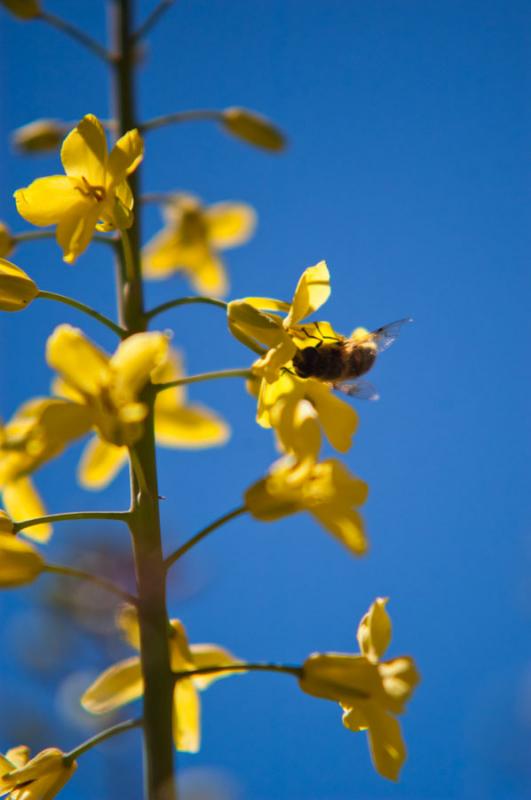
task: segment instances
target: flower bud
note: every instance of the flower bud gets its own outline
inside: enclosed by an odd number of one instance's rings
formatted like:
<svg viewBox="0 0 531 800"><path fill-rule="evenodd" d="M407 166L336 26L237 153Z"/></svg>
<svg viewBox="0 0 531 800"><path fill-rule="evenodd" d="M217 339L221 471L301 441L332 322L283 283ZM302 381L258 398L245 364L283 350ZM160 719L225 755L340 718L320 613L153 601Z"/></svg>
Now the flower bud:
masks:
<svg viewBox="0 0 531 800"><path fill-rule="evenodd" d="M10 534L1 532L0 537L0 588L9 588L30 583L45 569L45 563L38 551L30 544Z"/></svg>
<svg viewBox="0 0 531 800"><path fill-rule="evenodd" d="M9 255L15 246L16 242L9 228L4 223L0 222L0 258L2 258Z"/></svg>
<svg viewBox="0 0 531 800"><path fill-rule="evenodd" d="M10 516L4 511L0 509L0 535L5 534L9 534L13 533L14 529L14 525L12 520Z"/></svg>
<svg viewBox="0 0 531 800"><path fill-rule="evenodd" d="M226 131L250 144L259 148L275 152L283 150L287 144L283 133L265 117L249 110L237 107L230 107L223 112L221 122Z"/></svg>
<svg viewBox="0 0 531 800"><path fill-rule="evenodd" d="M66 134L66 127L62 124L54 120L46 119L38 119L13 131L12 136L12 141L15 148L22 153L28 153L32 154L57 150L61 144Z"/></svg>
<svg viewBox="0 0 531 800"><path fill-rule="evenodd" d="M27 20L38 16L40 12L40 5L39 0L0 0L0 4L2 5L14 15L19 18Z"/></svg>
<svg viewBox="0 0 531 800"><path fill-rule="evenodd" d="M24 271L5 259L0 258L0 310L7 311L18 311L24 309L35 298L39 291L37 286L29 276Z"/></svg>

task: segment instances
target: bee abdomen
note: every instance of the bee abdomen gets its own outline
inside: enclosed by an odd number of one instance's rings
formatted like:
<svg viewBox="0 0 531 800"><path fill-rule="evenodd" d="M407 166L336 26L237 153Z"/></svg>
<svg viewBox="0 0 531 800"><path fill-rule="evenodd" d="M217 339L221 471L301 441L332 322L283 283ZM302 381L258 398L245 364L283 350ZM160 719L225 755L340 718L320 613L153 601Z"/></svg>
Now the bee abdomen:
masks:
<svg viewBox="0 0 531 800"><path fill-rule="evenodd" d="M376 358L376 349L370 346L355 346L349 354L348 361L348 374L353 377L357 377L362 375L369 371L373 365Z"/></svg>

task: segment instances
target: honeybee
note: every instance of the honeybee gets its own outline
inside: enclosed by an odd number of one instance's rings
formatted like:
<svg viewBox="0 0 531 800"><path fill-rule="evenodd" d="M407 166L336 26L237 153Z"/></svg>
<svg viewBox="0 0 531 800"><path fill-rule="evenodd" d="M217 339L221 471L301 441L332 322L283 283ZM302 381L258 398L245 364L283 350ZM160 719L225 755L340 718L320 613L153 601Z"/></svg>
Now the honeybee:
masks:
<svg viewBox="0 0 531 800"><path fill-rule="evenodd" d="M319 337L311 335L302 327L302 332L310 338L318 340L318 345L299 349L292 360L294 372L303 379L312 377L331 384L336 389L348 395L364 399L377 400L379 396L373 385L359 378L372 368L378 354L387 349L396 339L403 324L412 322L412 318L406 318L381 327L368 333L365 338L339 338L324 336ZM316 329L320 333L319 324L316 322Z"/></svg>

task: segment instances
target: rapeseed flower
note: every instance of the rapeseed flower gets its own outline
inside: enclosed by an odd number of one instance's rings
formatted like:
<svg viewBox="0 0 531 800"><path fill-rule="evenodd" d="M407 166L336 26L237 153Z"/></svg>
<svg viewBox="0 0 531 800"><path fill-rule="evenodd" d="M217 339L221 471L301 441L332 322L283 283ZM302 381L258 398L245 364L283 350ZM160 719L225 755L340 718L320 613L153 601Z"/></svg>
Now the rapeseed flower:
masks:
<svg viewBox="0 0 531 800"><path fill-rule="evenodd" d="M0 221L0 258L4 259L6 257L10 255L14 248L16 244L15 239L11 231L8 226L4 223Z"/></svg>
<svg viewBox="0 0 531 800"><path fill-rule="evenodd" d="M30 583L45 569L45 563L41 556L30 543L17 538L12 533L4 532L0 532L0 588L10 588ZM4 511L2 515L2 523L6 523Z"/></svg>
<svg viewBox="0 0 531 800"><path fill-rule="evenodd" d="M104 129L99 120L90 113L68 134L61 148L61 158L66 174L37 179L29 186L14 193L17 208L22 217L34 225L43 226L56 225L56 239L63 252L63 261L73 264L77 258L88 246L96 229L105 231L128 228L133 222L133 197L126 179L128 175L136 169L143 157L143 143L137 129L129 131L118 140L109 155Z"/></svg>
<svg viewBox="0 0 531 800"><path fill-rule="evenodd" d="M143 250L143 271L145 276L152 279L163 279L178 271L184 272L197 292L217 296L224 296L228 290L228 280L223 263L219 256L219 251L242 244L250 238L255 228L256 217L252 208L242 203L223 202L206 207L195 196L188 194L176 194L171 201L165 205L163 212L167 226L152 238Z"/></svg>
<svg viewBox="0 0 531 800"><path fill-rule="evenodd" d="M12 800L52 800L70 779L77 768L77 762L65 761L65 754L57 748L48 748L42 751L30 760L28 747L20 746L10 750L4 755L0 755L0 796L8 794Z"/></svg>
<svg viewBox="0 0 531 800"><path fill-rule="evenodd" d="M391 641L391 621L385 608L387 598L377 598L360 622L357 635L360 651L359 655L336 653L317 653L310 656L304 663L299 683L304 691L314 696L339 702L343 710L343 723L349 730L356 731L367 730L371 755L375 768L383 777L396 781L406 757L406 749L399 722L396 717L404 712L405 705L420 679L412 657L401 657L386 661L379 661Z"/></svg>
<svg viewBox="0 0 531 800"><path fill-rule="evenodd" d="M200 747L200 701L198 691L205 689L214 681L230 674L230 666L241 663L230 653L217 645L207 644L189 645L185 629L180 620L171 620L169 641L171 668L175 674L211 666L228 667L220 673L199 675L189 678L184 677L176 681L174 692L174 738L176 750L196 753ZM143 694L143 680L141 670L140 655L119 662L104 671L86 691L81 699L82 707L94 714L106 713L140 698ZM127 605L119 613L117 622L127 642L136 650L140 650L140 635L136 611Z"/></svg>
<svg viewBox="0 0 531 800"><path fill-rule="evenodd" d="M0 310L5 311L17 311L22 310L28 306L37 295L39 290L37 286L31 278L21 269L3 258L0 258Z"/></svg>

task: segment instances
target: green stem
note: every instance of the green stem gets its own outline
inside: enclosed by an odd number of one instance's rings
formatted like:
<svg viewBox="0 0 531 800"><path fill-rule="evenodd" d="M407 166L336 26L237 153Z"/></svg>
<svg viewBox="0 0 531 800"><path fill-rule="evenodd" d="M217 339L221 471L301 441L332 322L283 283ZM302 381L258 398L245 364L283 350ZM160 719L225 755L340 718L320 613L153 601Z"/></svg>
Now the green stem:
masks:
<svg viewBox="0 0 531 800"><path fill-rule="evenodd" d="M56 239L56 232L49 230L32 230L28 231L24 231L13 235L14 243L18 244L26 242L52 239ZM118 239L109 237L100 234L96 234L92 237L92 241L113 246L114 248L118 243ZM79 123L77 122L74 122L65 124L65 135L74 127Z"/></svg>
<svg viewBox="0 0 531 800"><path fill-rule="evenodd" d="M14 523L14 531L17 532L41 524L51 524L62 521L91 520L104 520L121 521L127 523L130 515L130 511L118 512L104 512L69 512L47 515Z"/></svg>
<svg viewBox="0 0 531 800"><path fill-rule="evenodd" d="M127 331L99 312L85 304L70 297L59 294L54 292L38 290L37 298L51 300L67 305L76 309L93 318L111 330L121 338L127 337Z"/></svg>
<svg viewBox="0 0 531 800"><path fill-rule="evenodd" d="M134 34L132 38L134 43L138 42L142 38L149 32L158 21L165 11L169 9L172 4L173 4L174 0L160 0L159 4L153 9L146 19L140 26Z"/></svg>
<svg viewBox="0 0 531 800"><path fill-rule="evenodd" d="M123 262L125 266L125 272L126 278L130 283L134 283L136 278L134 258L130 240L127 231L123 230L122 229L120 238L121 240L123 252Z"/></svg>
<svg viewBox="0 0 531 800"><path fill-rule="evenodd" d="M143 123L139 127L141 132L147 132L171 124L176 124L191 121L212 121L219 122L223 120L223 112L217 110L205 109L197 109L171 113L153 118Z"/></svg>
<svg viewBox="0 0 531 800"><path fill-rule="evenodd" d="M185 377L172 381L153 385L152 390L156 393L172 388L210 380L225 378L252 378L252 369L246 368L241 369L232 369L209 372Z"/></svg>
<svg viewBox="0 0 531 800"><path fill-rule="evenodd" d="M46 564L43 570L52 574L70 577L89 582L105 590L118 596L123 600L133 605L137 605L137 598L119 587L111 581L79 569L62 565Z"/></svg>
<svg viewBox="0 0 531 800"><path fill-rule="evenodd" d="M53 14L45 10L41 10L37 18L69 36L92 52L100 58L107 62L112 62L113 58L111 54L100 44L89 36L82 30L78 28L68 21Z"/></svg>
<svg viewBox="0 0 531 800"><path fill-rule="evenodd" d="M74 749L66 753L63 758L63 762L65 766L69 766L80 756L102 742L110 738L119 734L142 726L142 719L135 719L126 721L119 723L96 734Z"/></svg>
<svg viewBox="0 0 531 800"><path fill-rule="evenodd" d="M146 319L151 319L164 312L173 308L188 304L206 304L215 306L226 310L227 306L226 302L214 298L202 296L192 296L190 297L183 297L174 299L161 304L146 313Z"/></svg>
<svg viewBox="0 0 531 800"><path fill-rule="evenodd" d="M233 519L249 511L245 506L241 506L219 518L196 534L179 548L165 559L165 564L167 570L177 561L187 553L188 551L214 531Z"/></svg>
<svg viewBox="0 0 531 800"><path fill-rule="evenodd" d="M247 663L232 664L229 666L207 666L198 668L190 671L174 672L173 674L176 681L186 678L203 675L221 673L229 671L232 672L249 672L256 671L282 673L291 675L300 678L303 672L302 667L294 665L288 665L268 663Z"/></svg>

